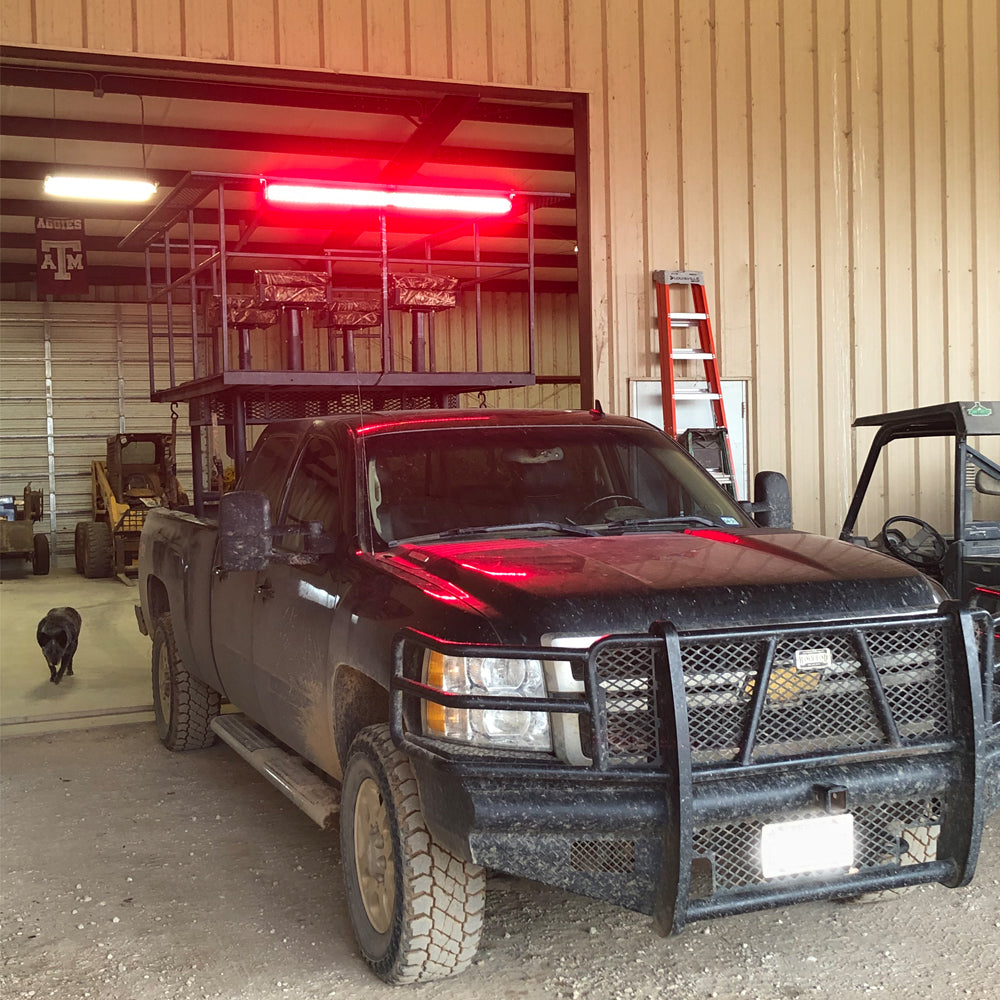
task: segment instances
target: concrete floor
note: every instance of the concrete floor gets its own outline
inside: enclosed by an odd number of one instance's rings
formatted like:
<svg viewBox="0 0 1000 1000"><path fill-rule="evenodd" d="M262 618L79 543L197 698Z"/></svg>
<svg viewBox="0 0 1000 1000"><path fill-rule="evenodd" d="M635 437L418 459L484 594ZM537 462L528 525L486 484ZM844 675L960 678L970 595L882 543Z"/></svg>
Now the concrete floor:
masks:
<svg viewBox="0 0 1000 1000"><path fill-rule="evenodd" d="M87 580L64 568L42 578L5 568L0 583L0 801L0 996L14 1000L365 1000L399 998L539 1000L794 1000L870 1000L871 996L906 1000L1000 1000L1000 811L988 821L976 879L962 890L923 885L899 899L871 905L812 904L738 916L689 927L679 938L659 939L645 917L517 878L490 876L482 946L473 966L458 979L402 989L387 987L372 976L358 956L347 917L336 831L323 831L225 746L175 755L161 748L151 721L150 642L134 625L136 590L115 580ZM33 633L48 608L65 604L79 609L84 623L73 677L53 686Z"/></svg>
<svg viewBox="0 0 1000 1000"><path fill-rule="evenodd" d="M963 889L922 886L900 898L873 904L814 903L695 924L673 939L658 938L646 917L525 880L490 876L482 944L471 968L456 979L410 987L386 987L369 972L357 953L347 916L337 831L323 831L224 745L186 753L169 753L159 743L152 723L11 738L3 741L0 824L0 995L6 1000L596 1000L997 1000L1000 994L1000 812L989 821L975 882Z"/></svg>
<svg viewBox="0 0 1000 1000"><path fill-rule="evenodd" d="M0 569L0 736L41 733L129 721L152 720L150 640L139 633L133 609L138 597L137 589L116 579L86 579L70 568L55 568L46 576L34 576L25 563L5 561ZM38 623L50 608L67 605L77 608L83 620L78 651L74 659L74 674L57 685L50 683L48 667L34 637Z"/></svg>

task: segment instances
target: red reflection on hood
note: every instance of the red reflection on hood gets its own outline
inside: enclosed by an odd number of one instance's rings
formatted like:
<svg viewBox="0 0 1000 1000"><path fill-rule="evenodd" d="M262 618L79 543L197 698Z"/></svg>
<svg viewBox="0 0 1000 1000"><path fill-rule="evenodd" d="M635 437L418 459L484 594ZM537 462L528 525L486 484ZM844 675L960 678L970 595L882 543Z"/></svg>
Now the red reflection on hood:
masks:
<svg viewBox="0 0 1000 1000"><path fill-rule="evenodd" d="M790 559L822 571L827 572L829 567L826 563L815 560L799 552L790 551L787 547L772 542L766 536L744 535L738 535L718 529L706 528L704 529L685 529L685 534L726 544L736 545L752 549L768 555L777 555L784 559Z"/></svg>
<svg viewBox="0 0 1000 1000"><path fill-rule="evenodd" d="M690 535L707 538L717 541L733 544L748 544L747 539L727 532L716 529L685 529L684 533Z"/></svg>
<svg viewBox="0 0 1000 1000"><path fill-rule="evenodd" d="M527 571L512 570L494 570L488 569L484 566L466 562L461 562L458 564L467 569L495 578L526 578L530 575Z"/></svg>
<svg viewBox="0 0 1000 1000"><path fill-rule="evenodd" d="M462 591L452 592L447 592L441 589L424 586L421 588L426 595L434 599L449 602L458 602L468 600L469 596Z"/></svg>

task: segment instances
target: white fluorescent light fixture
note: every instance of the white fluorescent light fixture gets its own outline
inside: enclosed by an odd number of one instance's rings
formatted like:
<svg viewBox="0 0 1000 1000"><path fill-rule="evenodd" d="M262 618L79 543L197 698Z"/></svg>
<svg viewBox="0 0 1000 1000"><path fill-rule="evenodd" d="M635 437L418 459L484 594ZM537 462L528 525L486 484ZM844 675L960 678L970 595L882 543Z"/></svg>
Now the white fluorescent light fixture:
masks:
<svg viewBox="0 0 1000 1000"><path fill-rule="evenodd" d="M263 185L265 199L270 203L303 206L389 208L426 212L441 212L474 215L503 215L511 212L512 200L509 194L478 192L458 192L389 188L342 186L272 182L264 180Z"/></svg>
<svg viewBox="0 0 1000 1000"><path fill-rule="evenodd" d="M50 175L44 179L44 191L46 195L83 200L93 200L136 203L148 201L156 192L158 186L151 181L132 178L120 178L109 176L74 176Z"/></svg>

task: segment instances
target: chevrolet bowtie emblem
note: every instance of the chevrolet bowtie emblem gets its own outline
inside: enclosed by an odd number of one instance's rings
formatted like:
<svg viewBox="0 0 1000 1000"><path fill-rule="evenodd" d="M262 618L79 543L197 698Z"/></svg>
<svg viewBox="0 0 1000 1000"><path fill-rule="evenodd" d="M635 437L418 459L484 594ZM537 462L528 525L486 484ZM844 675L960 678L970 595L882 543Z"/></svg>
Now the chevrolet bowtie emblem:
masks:
<svg viewBox="0 0 1000 1000"><path fill-rule="evenodd" d="M774 664L771 671L768 685L766 699L768 703L788 703L793 702L802 696L818 689L824 674L824 670L832 664L832 651L823 647L822 649L796 650L794 662L784 661ZM742 688L742 695L749 700L752 696L756 683L756 676L748 676Z"/></svg>
<svg viewBox="0 0 1000 1000"><path fill-rule="evenodd" d="M823 675L818 672L801 672L793 666L776 666L772 668L767 690L767 703L786 703L794 701L804 694L814 691L818 688ZM743 696L748 699L752 697L756 682L756 677L748 677L743 687Z"/></svg>

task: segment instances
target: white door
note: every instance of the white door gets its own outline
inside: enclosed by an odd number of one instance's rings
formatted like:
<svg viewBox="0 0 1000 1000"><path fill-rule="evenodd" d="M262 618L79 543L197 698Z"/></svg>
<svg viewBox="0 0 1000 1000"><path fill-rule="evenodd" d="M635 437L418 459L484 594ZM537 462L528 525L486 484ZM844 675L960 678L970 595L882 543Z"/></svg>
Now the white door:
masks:
<svg viewBox="0 0 1000 1000"><path fill-rule="evenodd" d="M742 500L748 497L746 396L747 384L745 380L722 380L722 390L738 496ZM660 379L631 379L630 384L630 415L663 428L662 389ZM678 431L715 426L710 399L685 398L676 400ZM706 381L678 381L677 386L686 390L708 392L708 386Z"/></svg>

